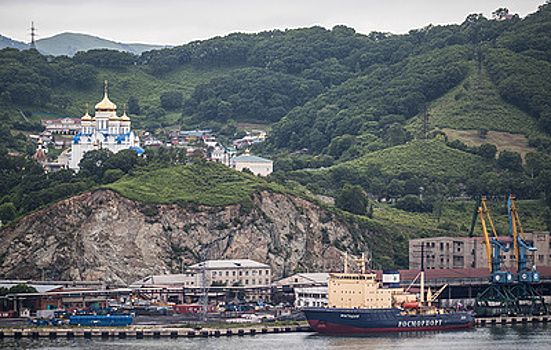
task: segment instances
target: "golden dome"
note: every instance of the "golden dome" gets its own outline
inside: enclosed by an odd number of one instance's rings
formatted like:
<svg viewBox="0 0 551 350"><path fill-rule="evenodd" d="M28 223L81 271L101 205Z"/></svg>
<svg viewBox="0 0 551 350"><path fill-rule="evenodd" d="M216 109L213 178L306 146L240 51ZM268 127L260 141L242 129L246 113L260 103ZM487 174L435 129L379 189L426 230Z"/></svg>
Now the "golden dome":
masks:
<svg viewBox="0 0 551 350"><path fill-rule="evenodd" d="M39 138L38 143L38 145L42 145L43 143L43 142L42 138Z"/></svg>
<svg viewBox="0 0 551 350"><path fill-rule="evenodd" d="M121 115L120 121L123 122L129 122L130 120L130 118L126 115L126 111L123 115L122 117Z"/></svg>
<svg viewBox="0 0 551 350"><path fill-rule="evenodd" d="M98 140L94 141L93 146L96 147L99 145L98 141L96 141Z"/></svg>
<svg viewBox="0 0 551 350"><path fill-rule="evenodd" d="M92 118L88 113L87 111L86 113L81 119L81 121L92 121Z"/></svg>
<svg viewBox="0 0 551 350"><path fill-rule="evenodd" d="M118 121L121 119L114 113L109 117L109 121Z"/></svg>
<svg viewBox="0 0 551 350"><path fill-rule="evenodd" d="M112 111L116 111L116 107L117 108L115 104L109 100L108 96L107 87L107 81L105 81L104 90L104 96L103 100L96 104L95 109L97 111L103 112Z"/></svg>

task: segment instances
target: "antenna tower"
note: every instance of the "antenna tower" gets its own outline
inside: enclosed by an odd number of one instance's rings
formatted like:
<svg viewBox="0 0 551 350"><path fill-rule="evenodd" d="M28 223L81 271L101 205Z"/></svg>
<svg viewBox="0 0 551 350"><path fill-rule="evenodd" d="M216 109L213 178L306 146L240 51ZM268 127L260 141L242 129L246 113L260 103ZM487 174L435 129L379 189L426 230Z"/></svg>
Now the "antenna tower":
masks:
<svg viewBox="0 0 551 350"><path fill-rule="evenodd" d="M36 49L35 40L36 36L37 36L36 32L36 28L34 26L34 22L31 22L30 34L31 38L30 48L32 49Z"/></svg>

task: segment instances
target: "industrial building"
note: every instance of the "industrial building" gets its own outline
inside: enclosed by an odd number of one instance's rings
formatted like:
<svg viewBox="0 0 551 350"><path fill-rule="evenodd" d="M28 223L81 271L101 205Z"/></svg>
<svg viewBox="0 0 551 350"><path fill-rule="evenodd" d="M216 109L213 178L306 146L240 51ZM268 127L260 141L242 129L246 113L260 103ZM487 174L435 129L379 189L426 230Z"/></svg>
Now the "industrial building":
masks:
<svg viewBox="0 0 551 350"><path fill-rule="evenodd" d="M435 269L454 269L477 268L486 268L489 266L487 253L483 237L435 237L429 238L413 239L409 241L409 269L421 269L421 264L426 270ZM538 250L531 253L526 257L530 260L537 266L551 266L551 236L549 231L534 231L532 232L525 232L526 241ZM515 267L515 256L512 249L508 252L504 252L501 257L506 268L513 270ZM512 248L512 240L508 237L500 237L499 241L509 247Z"/></svg>

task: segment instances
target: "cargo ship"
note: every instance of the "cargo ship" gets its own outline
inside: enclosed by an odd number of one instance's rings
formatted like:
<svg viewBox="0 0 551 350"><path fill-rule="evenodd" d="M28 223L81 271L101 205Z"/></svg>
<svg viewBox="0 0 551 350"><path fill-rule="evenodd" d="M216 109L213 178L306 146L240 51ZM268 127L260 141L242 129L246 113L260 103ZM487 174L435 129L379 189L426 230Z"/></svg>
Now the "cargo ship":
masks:
<svg viewBox="0 0 551 350"><path fill-rule="evenodd" d="M302 309L311 328L320 333L332 335L349 335L388 332L427 331L462 329L473 328L475 319L470 311L450 311L441 309L432 305L437 296L443 289L433 295L428 291L426 301L424 297L424 274L422 270L419 275L421 283L419 297L415 294L407 292L396 283L389 283L384 286L376 280L376 274L363 271L356 273L348 273L345 266L345 273L330 273L328 289L328 307L306 307Z"/></svg>

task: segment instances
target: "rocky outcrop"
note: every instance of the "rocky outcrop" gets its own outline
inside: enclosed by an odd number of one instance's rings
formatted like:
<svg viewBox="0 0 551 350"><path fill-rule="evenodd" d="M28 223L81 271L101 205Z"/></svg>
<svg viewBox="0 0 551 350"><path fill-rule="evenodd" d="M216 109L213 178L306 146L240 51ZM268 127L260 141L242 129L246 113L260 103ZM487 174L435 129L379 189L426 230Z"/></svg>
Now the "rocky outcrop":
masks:
<svg viewBox="0 0 551 350"><path fill-rule="evenodd" d="M296 268L319 270L340 263L339 253L330 242L346 248L363 243L351 240L352 235L347 225L333 218L330 212L309 201L284 194L263 191L254 196L250 203L219 208L212 207L144 204L130 200L111 190L98 190L67 199L30 215L0 231L0 278L38 278L45 273L47 277L55 270L55 279L74 280L102 280L110 284L126 285L147 275L178 272L182 266L197 262L200 258L215 259L248 258L270 264L276 277L292 273Z"/></svg>

